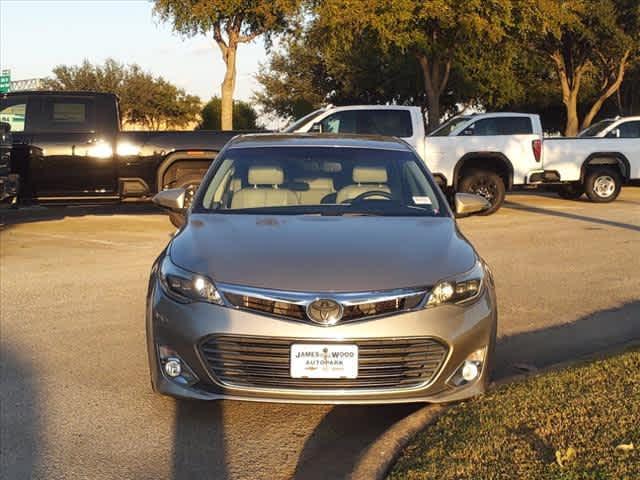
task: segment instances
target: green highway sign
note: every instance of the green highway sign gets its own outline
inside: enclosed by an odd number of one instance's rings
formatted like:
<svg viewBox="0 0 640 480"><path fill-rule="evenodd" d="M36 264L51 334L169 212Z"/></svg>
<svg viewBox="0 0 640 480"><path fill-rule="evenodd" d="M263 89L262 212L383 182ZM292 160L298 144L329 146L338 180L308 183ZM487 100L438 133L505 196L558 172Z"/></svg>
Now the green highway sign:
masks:
<svg viewBox="0 0 640 480"><path fill-rule="evenodd" d="M9 92L10 88L11 78L11 74L10 70L6 69L7 70L2 70L0 73L0 93L5 93Z"/></svg>

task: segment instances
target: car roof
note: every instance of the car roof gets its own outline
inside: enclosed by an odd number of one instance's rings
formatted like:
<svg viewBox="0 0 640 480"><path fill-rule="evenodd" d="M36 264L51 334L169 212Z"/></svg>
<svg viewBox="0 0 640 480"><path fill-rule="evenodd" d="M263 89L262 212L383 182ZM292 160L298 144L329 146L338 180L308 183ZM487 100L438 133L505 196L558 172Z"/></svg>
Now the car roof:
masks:
<svg viewBox="0 0 640 480"><path fill-rule="evenodd" d="M393 105L371 104L369 105L364 104L360 105L331 105L319 110L331 111L338 110L351 110L349 109L358 110L406 110L419 109L420 107L409 105Z"/></svg>
<svg viewBox="0 0 640 480"><path fill-rule="evenodd" d="M280 147L332 147L378 149L412 152L411 146L399 138L373 135L335 134L300 133L270 133L268 134L248 134L240 135L231 140L228 148L257 148Z"/></svg>
<svg viewBox="0 0 640 480"><path fill-rule="evenodd" d="M21 90L17 91L13 91L1 95L9 97L11 96L32 95L44 95L67 96L85 96L89 95L94 96L108 96L113 97L117 96L113 93L104 92L86 91L74 91L52 90Z"/></svg>
<svg viewBox="0 0 640 480"><path fill-rule="evenodd" d="M476 118L485 116L490 117L530 117L536 114L517 112L484 112L482 113L476 113L469 115L470 119L471 117Z"/></svg>

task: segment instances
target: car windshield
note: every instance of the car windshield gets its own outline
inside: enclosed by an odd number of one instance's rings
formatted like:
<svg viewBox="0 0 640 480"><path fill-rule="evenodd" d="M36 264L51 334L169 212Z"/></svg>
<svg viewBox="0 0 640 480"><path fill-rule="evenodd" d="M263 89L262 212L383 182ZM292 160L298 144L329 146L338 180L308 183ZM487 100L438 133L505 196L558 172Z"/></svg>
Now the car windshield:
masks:
<svg viewBox="0 0 640 480"><path fill-rule="evenodd" d="M282 131L288 133L292 133L297 131L301 127L313 119L319 116L326 111L323 109L318 109L303 117L299 119L289 126Z"/></svg>
<svg viewBox="0 0 640 480"><path fill-rule="evenodd" d="M611 120L603 120L595 124L579 133L578 137L595 137L609 126L615 121Z"/></svg>
<svg viewBox="0 0 640 480"><path fill-rule="evenodd" d="M444 124L440 127L429 134L429 136L447 136L461 124L468 121L472 117L466 116L456 116Z"/></svg>
<svg viewBox="0 0 640 480"><path fill-rule="evenodd" d="M409 151L365 148L291 146L277 147L229 148L218 161L205 179L200 200L196 200L195 210L202 212L252 214L423 216L447 216L448 212L441 202L434 183L419 158Z"/></svg>

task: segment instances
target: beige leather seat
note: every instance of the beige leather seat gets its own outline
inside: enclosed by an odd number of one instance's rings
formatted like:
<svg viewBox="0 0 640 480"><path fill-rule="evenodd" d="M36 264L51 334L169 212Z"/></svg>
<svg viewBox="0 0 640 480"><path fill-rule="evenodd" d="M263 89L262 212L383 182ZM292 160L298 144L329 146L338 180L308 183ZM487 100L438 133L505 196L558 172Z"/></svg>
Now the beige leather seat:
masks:
<svg viewBox="0 0 640 480"><path fill-rule="evenodd" d="M283 189L278 187L284 182L284 175L283 171L280 167L263 165L265 166L258 166L250 167L248 173L248 183L252 186L242 189L235 193L232 199L231 206L234 209L297 205L298 200L294 192L288 189Z"/></svg>
<svg viewBox="0 0 640 480"><path fill-rule="evenodd" d="M355 198L363 193L371 191L382 191L390 193L390 189L386 183L388 181L386 168L375 166L361 165L354 167L352 176L354 184L345 187L339 190L337 194L336 203L340 203L346 200ZM386 197L376 197L382 199ZM373 196L369 198L377 198Z"/></svg>
<svg viewBox="0 0 640 480"><path fill-rule="evenodd" d="M322 199L326 196L336 192L335 191L332 178L320 177L318 178L306 178L298 179L295 181L307 183L310 189L296 192L301 205L314 205L321 204Z"/></svg>

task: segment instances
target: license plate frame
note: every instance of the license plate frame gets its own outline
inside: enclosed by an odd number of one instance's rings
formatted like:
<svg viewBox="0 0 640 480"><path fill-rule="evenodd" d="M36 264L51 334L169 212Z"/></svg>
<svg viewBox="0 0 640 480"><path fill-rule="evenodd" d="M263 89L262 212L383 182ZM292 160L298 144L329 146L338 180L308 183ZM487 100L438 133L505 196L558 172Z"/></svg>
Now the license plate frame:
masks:
<svg viewBox="0 0 640 480"><path fill-rule="evenodd" d="M310 343L295 343L290 346L290 378L331 379L355 379L358 375L358 346L354 344Z"/></svg>

